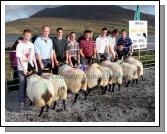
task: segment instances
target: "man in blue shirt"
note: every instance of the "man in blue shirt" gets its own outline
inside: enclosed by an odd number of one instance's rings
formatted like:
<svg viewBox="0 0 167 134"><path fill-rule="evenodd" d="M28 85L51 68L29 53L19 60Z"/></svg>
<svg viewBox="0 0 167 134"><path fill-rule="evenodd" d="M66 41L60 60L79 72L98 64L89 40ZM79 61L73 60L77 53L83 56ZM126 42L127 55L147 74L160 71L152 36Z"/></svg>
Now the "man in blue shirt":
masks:
<svg viewBox="0 0 167 134"><path fill-rule="evenodd" d="M51 39L49 38L50 28L47 26L43 26L42 31L42 35L35 40L34 45L35 52L38 65L39 65L39 70L43 70L45 68L51 68L51 67L53 68L54 67L53 54L53 43Z"/></svg>
<svg viewBox="0 0 167 134"><path fill-rule="evenodd" d="M128 37L126 36L126 32L127 31L123 30L122 29L121 34L122 37L118 40L117 45L121 43L122 41L124 43L124 47L125 55L126 55L132 52L132 40Z"/></svg>

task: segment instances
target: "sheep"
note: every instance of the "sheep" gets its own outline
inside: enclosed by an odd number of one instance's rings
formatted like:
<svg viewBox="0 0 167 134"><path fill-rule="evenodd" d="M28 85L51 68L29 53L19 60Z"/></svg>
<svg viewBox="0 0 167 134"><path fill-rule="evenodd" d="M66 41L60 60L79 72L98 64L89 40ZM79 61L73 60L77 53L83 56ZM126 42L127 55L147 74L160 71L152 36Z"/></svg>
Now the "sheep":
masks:
<svg viewBox="0 0 167 134"><path fill-rule="evenodd" d="M97 68L99 65L95 63L91 64L91 65L86 67L86 69L84 69L84 71L86 75L88 82L87 80L87 85L88 91L86 95L88 95L91 91L92 90L96 87L99 86L103 86L102 73L99 68Z"/></svg>
<svg viewBox="0 0 167 134"><path fill-rule="evenodd" d="M144 71L142 62L130 56L125 59L124 60L124 61L134 65L136 66L138 71L138 75L141 76L141 77L143 81L143 77Z"/></svg>
<svg viewBox="0 0 167 134"><path fill-rule="evenodd" d="M101 61L100 65L103 66L107 67L111 70L113 74L113 79L112 77L113 83L113 87L111 91L111 83L109 86L109 90L108 91L114 92L115 84L118 84L118 88L120 91L120 87L122 83L123 73L122 67L118 64L116 63L111 62L108 60L103 60L105 61Z"/></svg>
<svg viewBox="0 0 167 134"><path fill-rule="evenodd" d="M112 84L112 77L113 73L112 72L108 67L100 66L99 64L95 63L94 63L90 66L93 68L94 67L100 70L102 74L102 84L101 88L102 90L102 94L106 93L108 85L111 84Z"/></svg>
<svg viewBox="0 0 167 134"><path fill-rule="evenodd" d="M54 104L52 110L54 110L56 105L56 102L59 100L63 100L64 110L66 109L65 105L65 101L67 98L67 86L65 81L63 77L59 75L50 74L48 78L49 81L52 82L52 83L54 87L54 93L55 91L54 98Z"/></svg>
<svg viewBox="0 0 167 134"><path fill-rule="evenodd" d="M78 97L80 91L83 91L86 99L87 83L87 78L85 73L81 70L77 68L73 68L67 64L63 64L65 65L59 66L58 73L59 75L63 76L64 79L66 83L68 90L72 92L74 95L75 93L75 97L73 103L73 104L75 103Z"/></svg>
<svg viewBox="0 0 167 134"><path fill-rule="evenodd" d="M103 86L105 88L102 88L102 94L106 93L108 85L109 85L113 84L113 74L111 70L107 67L101 66L99 66L100 71L102 72Z"/></svg>
<svg viewBox="0 0 167 134"><path fill-rule="evenodd" d="M38 116L41 116L45 107L46 107L48 112L49 107L54 101L54 96L55 92L54 91L54 87L52 83L46 79L43 78L37 75L34 74L27 77L27 85L26 92L28 97L35 105L36 106L40 108L41 108L41 110Z"/></svg>
<svg viewBox="0 0 167 134"><path fill-rule="evenodd" d="M136 79L136 85L137 83L138 78L137 67L135 65L128 63L121 61L123 60L118 60L116 63L120 64L122 68L123 72L123 80L128 80L127 84L126 85L127 88L128 86L129 85L131 80L133 80L133 83Z"/></svg>

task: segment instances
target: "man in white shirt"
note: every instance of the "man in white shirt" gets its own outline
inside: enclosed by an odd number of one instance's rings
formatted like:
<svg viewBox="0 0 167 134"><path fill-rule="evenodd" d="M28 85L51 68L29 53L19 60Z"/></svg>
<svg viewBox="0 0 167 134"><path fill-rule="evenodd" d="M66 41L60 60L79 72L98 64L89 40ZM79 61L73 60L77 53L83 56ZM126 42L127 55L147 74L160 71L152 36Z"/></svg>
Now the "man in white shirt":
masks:
<svg viewBox="0 0 167 134"><path fill-rule="evenodd" d="M107 37L107 28L102 28L101 33L101 34L98 38L97 36L96 43L97 55L99 62L100 60L100 59L102 55L106 57L107 59L109 55L109 41Z"/></svg>
<svg viewBox="0 0 167 134"><path fill-rule="evenodd" d="M112 32L112 36L107 36L107 37L109 40L110 45L109 48L109 54L110 52L109 56L110 54L110 60L114 60L117 54L116 52L117 44L117 38L119 33L117 29L114 29Z"/></svg>
<svg viewBox="0 0 167 134"><path fill-rule="evenodd" d="M19 96L20 110L22 110L24 106L25 101L26 89L26 76L28 73L28 63L31 64L32 68L35 65L36 72L38 72L38 70L35 57L34 50L34 45L29 41L31 38L31 31L29 29L25 29L23 32L23 40L17 45L16 50L16 55L18 64L17 66L18 70L19 82Z"/></svg>
<svg viewBox="0 0 167 134"><path fill-rule="evenodd" d="M53 43L51 38L49 38L50 30L49 26L46 25L42 27L42 35L35 40L34 45L35 53L37 61L39 68L40 73L44 68L50 68L50 69L54 67L53 54Z"/></svg>

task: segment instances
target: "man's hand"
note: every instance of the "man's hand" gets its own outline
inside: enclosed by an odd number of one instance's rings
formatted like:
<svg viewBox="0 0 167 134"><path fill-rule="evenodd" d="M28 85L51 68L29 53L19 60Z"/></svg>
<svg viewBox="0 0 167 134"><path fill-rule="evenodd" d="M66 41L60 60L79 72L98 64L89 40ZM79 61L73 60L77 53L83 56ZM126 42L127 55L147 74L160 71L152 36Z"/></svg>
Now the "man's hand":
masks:
<svg viewBox="0 0 167 134"><path fill-rule="evenodd" d="M23 70L24 75L27 75L27 71L25 70Z"/></svg>
<svg viewBox="0 0 167 134"><path fill-rule="evenodd" d="M41 62L40 67L42 71L44 68L44 66Z"/></svg>
<svg viewBox="0 0 167 134"><path fill-rule="evenodd" d="M65 63L68 64L68 60L65 60Z"/></svg>

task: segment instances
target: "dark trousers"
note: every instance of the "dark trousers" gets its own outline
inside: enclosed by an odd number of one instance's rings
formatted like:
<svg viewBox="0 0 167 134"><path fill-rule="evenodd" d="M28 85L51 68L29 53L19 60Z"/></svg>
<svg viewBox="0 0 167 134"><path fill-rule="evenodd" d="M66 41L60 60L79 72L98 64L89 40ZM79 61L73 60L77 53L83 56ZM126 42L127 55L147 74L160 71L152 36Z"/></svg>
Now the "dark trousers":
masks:
<svg viewBox="0 0 167 134"><path fill-rule="evenodd" d="M77 63L77 60L73 57L71 57L71 60L74 67Z"/></svg>
<svg viewBox="0 0 167 134"><path fill-rule="evenodd" d="M56 66L52 69L52 73L54 74L58 74L58 68L60 67ZM64 63L65 62L65 58L57 57L58 62L60 63Z"/></svg>
<svg viewBox="0 0 167 134"><path fill-rule="evenodd" d="M85 56L85 58L83 57L80 58L80 62L82 65L86 65L90 63L92 59L92 57L90 56Z"/></svg>
<svg viewBox="0 0 167 134"><path fill-rule="evenodd" d="M19 82L19 102L25 102L26 94L26 77L23 72L24 71L18 70Z"/></svg>

